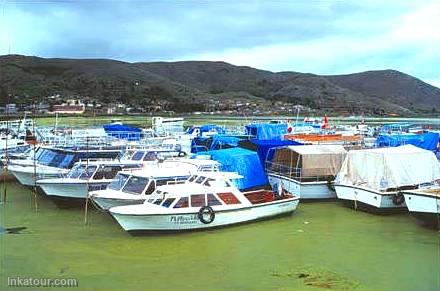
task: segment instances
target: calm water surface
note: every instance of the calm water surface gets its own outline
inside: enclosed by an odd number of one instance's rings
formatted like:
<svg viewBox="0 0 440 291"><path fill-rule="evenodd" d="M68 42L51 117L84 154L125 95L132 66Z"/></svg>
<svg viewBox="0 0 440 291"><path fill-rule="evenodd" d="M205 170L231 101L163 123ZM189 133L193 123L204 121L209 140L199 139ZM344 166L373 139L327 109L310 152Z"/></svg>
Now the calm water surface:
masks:
<svg viewBox="0 0 440 291"><path fill-rule="evenodd" d="M124 232L108 214L95 211L89 211L87 226L83 221L83 209L61 210L44 197L38 197L38 211L34 209L31 191L15 183L7 183L7 203L0 205L1 225L5 227L28 227L20 234L0 234L1 283L0 290L5 289L7 276L70 278L78 279L80 289L113 290L167 289L172 290L226 289L271 290L322 290L329 288L336 290L440 290L440 233L421 227L407 214L384 216L373 215L345 208L339 202L301 203L293 216L209 231L169 235L150 235L134 237Z"/></svg>

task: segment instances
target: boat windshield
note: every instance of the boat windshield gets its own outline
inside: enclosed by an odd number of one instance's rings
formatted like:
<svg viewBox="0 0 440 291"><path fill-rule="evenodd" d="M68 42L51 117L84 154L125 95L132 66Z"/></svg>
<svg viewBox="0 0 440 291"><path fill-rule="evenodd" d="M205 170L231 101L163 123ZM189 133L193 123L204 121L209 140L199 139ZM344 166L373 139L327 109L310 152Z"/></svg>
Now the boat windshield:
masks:
<svg viewBox="0 0 440 291"><path fill-rule="evenodd" d="M72 170L68 173L67 177L69 178L76 179L81 179L85 180L90 178L93 174L95 171L97 167L95 166L88 166L88 167L85 165L79 165L72 168Z"/></svg>
<svg viewBox="0 0 440 291"><path fill-rule="evenodd" d="M74 157L74 154L55 151L46 149L44 152L42 152L38 159L39 164L47 166L63 168L68 168L70 164Z"/></svg>
<svg viewBox="0 0 440 291"><path fill-rule="evenodd" d="M129 180L127 182L122 191L127 193L134 194L142 194L149 181L149 179L144 177L141 177L131 176Z"/></svg>
<svg viewBox="0 0 440 291"><path fill-rule="evenodd" d="M85 168L85 165L76 165L71 169L67 175L67 178L70 178L75 179L80 177L80 176L83 172Z"/></svg>
<svg viewBox="0 0 440 291"><path fill-rule="evenodd" d="M143 156L144 156L145 152L141 151L137 151L131 158L131 160L135 161L139 161L142 160Z"/></svg>
<svg viewBox="0 0 440 291"><path fill-rule="evenodd" d="M125 183L128 179L128 176L124 174L118 173L120 174L117 174L113 181L109 184L108 188L114 190L118 191L121 190Z"/></svg>

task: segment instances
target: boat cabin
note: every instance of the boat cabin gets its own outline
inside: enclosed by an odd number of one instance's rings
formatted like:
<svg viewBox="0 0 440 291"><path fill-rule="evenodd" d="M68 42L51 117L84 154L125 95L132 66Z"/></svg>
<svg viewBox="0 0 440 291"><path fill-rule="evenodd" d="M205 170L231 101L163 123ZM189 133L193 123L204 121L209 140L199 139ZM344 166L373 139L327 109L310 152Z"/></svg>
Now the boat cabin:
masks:
<svg viewBox="0 0 440 291"><path fill-rule="evenodd" d="M159 187L150 197L146 202L152 204L159 205L168 208L190 208L188 207L199 208L205 206L215 206L242 207L271 202L294 197L286 192L279 195L271 190L261 190L246 192L241 192L232 184L231 179L244 178L236 173L225 172L211 173L199 173L191 176L185 183L176 185L170 185Z"/></svg>
<svg viewBox="0 0 440 291"><path fill-rule="evenodd" d="M289 146L273 148L268 151L266 162L266 169L269 175L271 173L292 179L301 182L333 181L340 169L347 153L343 146L339 145L298 145L296 146Z"/></svg>
<svg viewBox="0 0 440 291"><path fill-rule="evenodd" d="M114 179L118 172L123 170L136 169L140 168L140 164L130 163L123 163L111 161L94 161L92 162L80 162L74 165L67 175L66 177L71 179L88 180L107 180Z"/></svg>
<svg viewBox="0 0 440 291"><path fill-rule="evenodd" d="M35 158L38 165L48 166L53 167L67 169L71 168L74 164L82 160L93 159L114 159L118 157L121 153L121 151L116 149L77 149L79 150L65 149L51 148L41 147L35 154Z"/></svg>

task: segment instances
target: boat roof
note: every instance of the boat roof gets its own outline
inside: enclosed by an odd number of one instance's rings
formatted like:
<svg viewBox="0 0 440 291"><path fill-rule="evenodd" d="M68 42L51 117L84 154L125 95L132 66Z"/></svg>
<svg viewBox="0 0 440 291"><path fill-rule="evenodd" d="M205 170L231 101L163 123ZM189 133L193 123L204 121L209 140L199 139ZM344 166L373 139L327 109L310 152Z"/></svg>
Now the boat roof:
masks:
<svg viewBox="0 0 440 291"><path fill-rule="evenodd" d="M108 159L110 160L93 160L85 161L87 160L82 160L76 163L76 164L87 165L89 166L94 165L116 165L114 166L122 165L120 166L127 165L141 165L142 163L138 161L128 160L112 160Z"/></svg>
<svg viewBox="0 0 440 291"><path fill-rule="evenodd" d="M193 165L198 166L203 166L208 165L210 166L219 165L221 164L217 161L208 159L200 159L196 158L194 159L188 158L184 158L186 159L168 159L163 162L164 163L184 163Z"/></svg>
<svg viewBox="0 0 440 291"><path fill-rule="evenodd" d="M243 176L235 172L198 172L192 175L203 176L208 178L217 179L227 179L231 180L236 179L240 179L244 178Z"/></svg>
<svg viewBox="0 0 440 291"><path fill-rule="evenodd" d="M155 167L151 166L153 167L145 167L141 169L125 170L121 171L120 173L122 174L134 176L138 177L151 178L160 178L175 177L190 176L191 174L189 170L188 169L180 168L165 168Z"/></svg>

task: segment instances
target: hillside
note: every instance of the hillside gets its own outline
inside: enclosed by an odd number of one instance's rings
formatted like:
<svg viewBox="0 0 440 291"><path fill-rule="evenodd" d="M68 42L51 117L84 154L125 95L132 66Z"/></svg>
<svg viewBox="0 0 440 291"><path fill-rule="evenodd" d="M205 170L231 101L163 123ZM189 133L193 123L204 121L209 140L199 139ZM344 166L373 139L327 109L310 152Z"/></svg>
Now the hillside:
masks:
<svg viewBox="0 0 440 291"><path fill-rule="evenodd" d="M407 113L421 109L427 111L440 106L440 89L406 74L394 70L372 71L346 75L324 76L294 72L282 72L276 73L243 66L236 66L222 62L189 61L185 62L150 62L132 63L103 59L48 59L15 55L0 56L0 101L4 104L8 94L25 96L19 100L29 102L29 98L37 99L56 94L89 96L105 103L117 101L142 106L146 106L160 100L166 101L182 111L202 107L213 100L221 100L239 98L247 98L256 102L282 101L291 104L299 104L329 112L334 111L376 113L386 112Z"/></svg>

